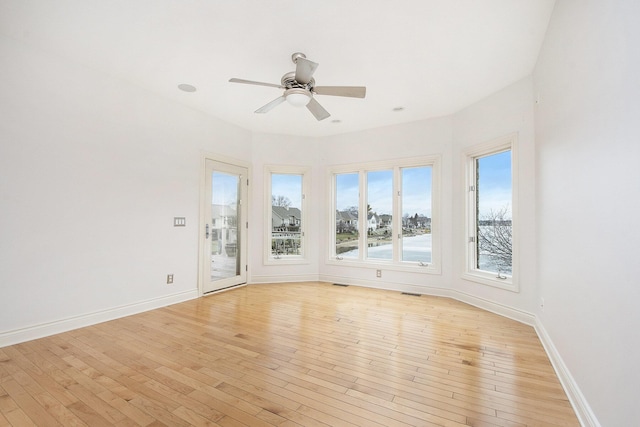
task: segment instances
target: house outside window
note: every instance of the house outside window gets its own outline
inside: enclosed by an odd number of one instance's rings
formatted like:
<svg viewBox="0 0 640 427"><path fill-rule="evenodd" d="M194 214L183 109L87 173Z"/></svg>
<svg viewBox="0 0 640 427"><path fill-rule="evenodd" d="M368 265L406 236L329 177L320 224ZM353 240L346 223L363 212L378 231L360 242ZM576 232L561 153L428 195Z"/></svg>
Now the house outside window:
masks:
<svg viewBox="0 0 640 427"><path fill-rule="evenodd" d="M340 257L349 259L358 257L360 241L359 236L360 232L359 221L359 173L348 172L346 173L335 174L332 184L334 184L336 189L334 198L335 212L335 238L334 242L335 254Z"/></svg>

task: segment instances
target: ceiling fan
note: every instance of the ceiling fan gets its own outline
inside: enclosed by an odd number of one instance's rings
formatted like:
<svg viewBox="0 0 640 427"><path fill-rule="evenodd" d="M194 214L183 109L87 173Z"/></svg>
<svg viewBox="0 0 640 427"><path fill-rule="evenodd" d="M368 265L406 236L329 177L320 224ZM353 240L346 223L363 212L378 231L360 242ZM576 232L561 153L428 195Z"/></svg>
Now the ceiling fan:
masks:
<svg viewBox="0 0 640 427"><path fill-rule="evenodd" d="M326 95L359 98L364 98L366 93L366 87L360 86L315 86L315 81L312 76L319 64L306 59L305 54L298 52L292 54L292 60L296 67L295 71L284 74L281 80L281 84L266 83L236 78L231 78L228 82L248 84L272 87L284 89L284 94L255 111L255 113L266 113L286 100L291 104L299 107L306 106L318 121L328 118L331 115L315 100L314 95Z"/></svg>

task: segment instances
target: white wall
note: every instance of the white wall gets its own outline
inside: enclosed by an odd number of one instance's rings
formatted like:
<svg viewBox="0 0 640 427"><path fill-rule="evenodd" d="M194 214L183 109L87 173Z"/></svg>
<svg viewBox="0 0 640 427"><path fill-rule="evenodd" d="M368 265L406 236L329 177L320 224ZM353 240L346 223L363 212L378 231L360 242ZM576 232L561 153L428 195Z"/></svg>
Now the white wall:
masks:
<svg viewBox="0 0 640 427"><path fill-rule="evenodd" d="M0 226L0 346L11 342L15 332L23 339L81 324L79 316L89 323L136 310L196 296L200 168L203 151L214 152L247 160L252 141L250 133L146 92L124 82L32 50L9 39L0 38L0 118L0 204L2 211ZM173 216L186 216L187 227L173 228ZM174 273L175 283L171 286L165 285L167 273ZM24 330L34 327L32 336Z"/></svg>
<svg viewBox="0 0 640 427"><path fill-rule="evenodd" d="M536 115L538 248L540 296L545 298L545 311L538 313L541 323L593 411L589 423L596 425L595 417L603 426L623 426L637 424L638 392L640 388L640 336L637 331L640 324L640 253L638 246L640 239L640 179L637 174L640 155L640 27L638 23L640 4L634 0L600 1L558 0L534 75L536 91L539 101Z"/></svg>
<svg viewBox="0 0 640 427"><path fill-rule="evenodd" d="M525 317L534 312L537 293L536 271L535 166L534 111L532 78L525 78L453 115L453 211L453 288L464 294L479 298L497 306L495 310L520 320L529 321ZM518 187L517 224L519 254L517 279L519 283L519 292L513 292L462 279L467 245L465 239L465 210L466 186L464 181L465 167L463 159L463 151L469 147L499 138L513 133L517 133L518 157ZM500 308L515 310L509 314Z"/></svg>

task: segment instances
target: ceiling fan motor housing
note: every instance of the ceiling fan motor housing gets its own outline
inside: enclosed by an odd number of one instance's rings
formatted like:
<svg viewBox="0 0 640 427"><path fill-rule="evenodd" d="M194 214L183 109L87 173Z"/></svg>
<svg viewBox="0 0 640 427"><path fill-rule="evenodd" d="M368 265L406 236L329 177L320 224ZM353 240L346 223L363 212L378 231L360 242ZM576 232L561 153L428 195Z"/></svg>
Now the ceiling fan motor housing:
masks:
<svg viewBox="0 0 640 427"><path fill-rule="evenodd" d="M287 89L296 88L303 89L311 91L315 84L315 80L312 78L307 84L303 84L296 81L295 76L295 71L284 74L281 80L281 84Z"/></svg>

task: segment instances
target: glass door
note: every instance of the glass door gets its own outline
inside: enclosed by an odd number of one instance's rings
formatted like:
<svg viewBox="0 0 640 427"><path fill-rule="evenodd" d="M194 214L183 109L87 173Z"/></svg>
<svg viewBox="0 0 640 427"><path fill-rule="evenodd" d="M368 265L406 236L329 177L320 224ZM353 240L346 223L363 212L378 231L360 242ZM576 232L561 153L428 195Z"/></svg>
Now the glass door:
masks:
<svg viewBox="0 0 640 427"><path fill-rule="evenodd" d="M246 283L246 233L247 168L206 159L206 188L204 224L202 232L204 255L202 273L203 293L212 292Z"/></svg>

